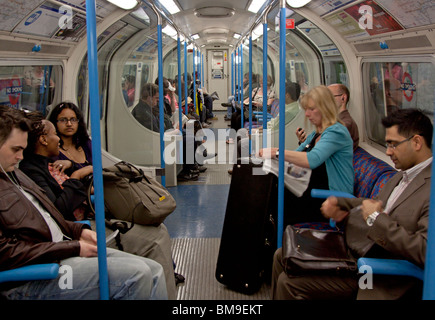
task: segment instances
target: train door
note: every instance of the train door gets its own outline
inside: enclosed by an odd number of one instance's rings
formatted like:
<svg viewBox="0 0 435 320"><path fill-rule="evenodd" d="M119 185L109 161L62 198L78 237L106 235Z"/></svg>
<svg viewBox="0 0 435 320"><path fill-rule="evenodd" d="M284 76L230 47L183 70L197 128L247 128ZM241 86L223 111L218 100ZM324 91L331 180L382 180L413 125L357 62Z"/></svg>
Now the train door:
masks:
<svg viewBox="0 0 435 320"><path fill-rule="evenodd" d="M208 92L210 93L217 92L220 99L214 101L214 108L217 107L219 108L221 103L226 101L229 95L228 88L228 50L207 50L207 74Z"/></svg>

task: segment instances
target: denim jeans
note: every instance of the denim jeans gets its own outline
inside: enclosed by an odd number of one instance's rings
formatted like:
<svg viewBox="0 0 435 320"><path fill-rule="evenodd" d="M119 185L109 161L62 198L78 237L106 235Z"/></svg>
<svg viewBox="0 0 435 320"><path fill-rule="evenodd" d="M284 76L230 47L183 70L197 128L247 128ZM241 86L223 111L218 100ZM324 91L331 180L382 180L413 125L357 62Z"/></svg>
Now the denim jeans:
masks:
<svg viewBox="0 0 435 320"><path fill-rule="evenodd" d="M21 286L9 290L0 294L5 296L7 299L22 300L75 300L79 299L88 300L96 300L100 298L99 290L98 259L95 257L91 258L73 257L61 261L61 266L69 266L65 273L60 272L57 278L53 280L30 281ZM107 247L107 263L109 278L109 298L117 300L154 300L167 299L167 293L164 273L161 265L152 260L113 249ZM67 282L68 272L71 272L72 278L72 288L65 288Z"/></svg>

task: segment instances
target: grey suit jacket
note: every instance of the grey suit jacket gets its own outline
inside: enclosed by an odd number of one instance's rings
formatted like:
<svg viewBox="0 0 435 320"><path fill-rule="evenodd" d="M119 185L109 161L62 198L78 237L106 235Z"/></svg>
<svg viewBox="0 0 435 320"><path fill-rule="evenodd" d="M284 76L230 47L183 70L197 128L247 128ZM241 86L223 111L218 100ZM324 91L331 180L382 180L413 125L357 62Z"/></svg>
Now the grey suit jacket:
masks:
<svg viewBox="0 0 435 320"><path fill-rule="evenodd" d="M380 214L373 225L369 228L359 211L349 215L346 221L346 241L356 259L362 256L371 257L405 259L423 268L425 261L427 238L431 180L431 164L419 173L403 192L392 207L389 214ZM370 298L398 298L412 285L416 280L393 277L388 277L388 282L395 278L397 288L391 283L381 291L383 280L379 277L378 284L374 283L374 290L359 290L359 295L368 294ZM389 197L393 190L402 178L402 173L400 172L389 180L376 198L386 204ZM363 198L349 199L339 198L339 205L344 209L348 210L362 203ZM364 293L360 291L373 291Z"/></svg>

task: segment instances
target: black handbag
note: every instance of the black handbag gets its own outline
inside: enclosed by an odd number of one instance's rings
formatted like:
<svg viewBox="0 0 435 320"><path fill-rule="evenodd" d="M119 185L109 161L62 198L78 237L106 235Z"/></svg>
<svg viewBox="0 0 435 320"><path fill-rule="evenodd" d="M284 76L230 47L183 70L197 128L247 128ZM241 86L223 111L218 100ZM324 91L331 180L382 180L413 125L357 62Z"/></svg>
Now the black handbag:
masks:
<svg viewBox="0 0 435 320"><path fill-rule="evenodd" d="M297 228L291 225L287 225L283 236L282 261L285 272L289 275L297 275L313 273L328 273L332 274L355 273L357 269L356 261L349 256L343 233L339 231L327 230L321 230L305 228Z"/></svg>

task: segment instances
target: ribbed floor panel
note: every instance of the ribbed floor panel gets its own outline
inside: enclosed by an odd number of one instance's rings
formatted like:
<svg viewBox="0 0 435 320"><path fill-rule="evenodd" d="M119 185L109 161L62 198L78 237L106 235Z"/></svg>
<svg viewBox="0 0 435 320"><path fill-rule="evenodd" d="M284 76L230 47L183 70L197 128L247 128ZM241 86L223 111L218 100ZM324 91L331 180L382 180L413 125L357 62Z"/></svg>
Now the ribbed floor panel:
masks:
<svg viewBox="0 0 435 320"><path fill-rule="evenodd" d="M174 260L176 264L176 272L182 274L186 279L185 283L178 286L178 300L270 300L270 286L266 284L263 285L259 292L251 295L247 295L230 290L218 282L215 278L216 263L219 250L220 238L178 238L172 240L172 251Z"/></svg>

